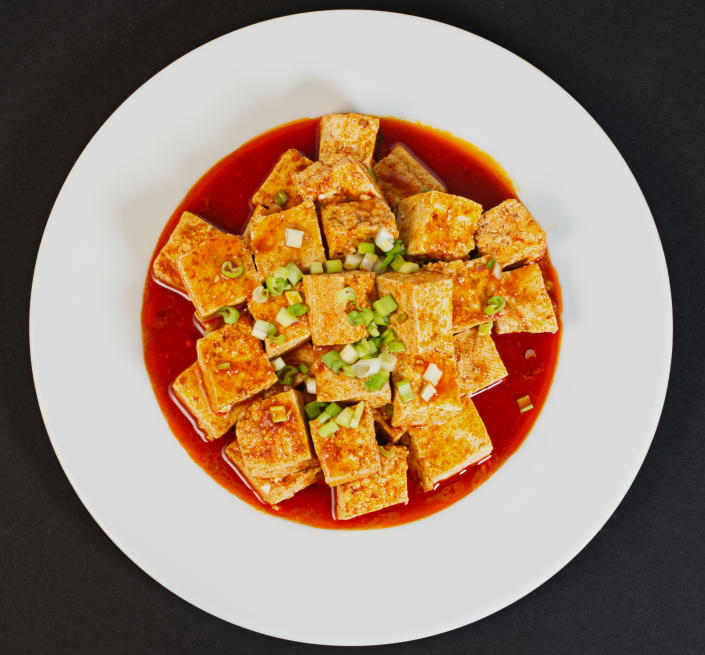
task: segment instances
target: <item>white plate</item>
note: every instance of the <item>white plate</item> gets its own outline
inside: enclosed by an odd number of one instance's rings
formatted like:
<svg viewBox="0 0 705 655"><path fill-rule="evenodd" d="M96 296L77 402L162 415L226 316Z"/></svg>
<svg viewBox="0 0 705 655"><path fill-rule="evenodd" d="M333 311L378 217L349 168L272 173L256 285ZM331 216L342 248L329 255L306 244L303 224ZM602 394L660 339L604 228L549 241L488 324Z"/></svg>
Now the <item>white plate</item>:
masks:
<svg viewBox="0 0 705 655"><path fill-rule="evenodd" d="M516 56L472 34L424 19L388 13L349 11L301 14L254 25L214 40L170 65L130 96L93 137L66 180L48 221L37 260L31 301L30 334L35 384L46 427L63 468L84 504L107 534L141 568L179 596L221 618L262 633L307 642L348 645L398 642L442 632L485 617L534 589L566 564L599 530L625 494L645 456L662 409L670 362L672 327L669 285L660 241L644 198L620 154L590 116L551 80ZM185 192L213 163L259 132L296 118L344 109L404 117L446 129L486 150L504 167L547 232L551 255L561 280L565 304L563 346L553 388L537 425L517 454L480 489L448 509L422 521L390 529L353 532L318 530L257 512L225 491L197 467L171 434L155 400L143 362L139 310L147 264L160 231Z"/></svg>

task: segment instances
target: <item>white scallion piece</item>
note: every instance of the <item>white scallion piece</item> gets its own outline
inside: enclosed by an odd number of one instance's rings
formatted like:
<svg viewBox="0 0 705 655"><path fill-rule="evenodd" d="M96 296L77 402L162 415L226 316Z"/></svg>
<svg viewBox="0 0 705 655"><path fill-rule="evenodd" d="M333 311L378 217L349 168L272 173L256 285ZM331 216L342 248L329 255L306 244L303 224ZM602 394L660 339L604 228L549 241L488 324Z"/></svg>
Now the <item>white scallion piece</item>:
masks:
<svg viewBox="0 0 705 655"><path fill-rule="evenodd" d="M501 278L501 274L502 268L500 263L499 262L495 262L492 271L493 276L498 280L502 279Z"/></svg>
<svg viewBox="0 0 705 655"><path fill-rule="evenodd" d="M307 378L305 383L306 389L309 394L315 395L317 391L315 378L311 377Z"/></svg>
<svg viewBox="0 0 705 655"><path fill-rule="evenodd" d="M291 228L285 228L285 240L286 246L294 248L301 248L302 246L304 233L303 231Z"/></svg>
<svg viewBox="0 0 705 655"><path fill-rule="evenodd" d="M371 253L366 253L363 258L359 267L364 270L371 271L373 270L374 266L378 259L378 255Z"/></svg>
<svg viewBox="0 0 705 655"><path fill-rule="evenodd" d="M344 269L349 270L354 270L359 268L361 263L363 259L363 255L357 254L348 254L345 259L343 265Z"/></svg>
<svg viewBox="0 0 705 655"><path fill-rule="evenodd" d="M435 395L436 391L435 387L429 383L424 386L420 394L422 398L425 402L429 402L431 398Z"/></svg>
<svg viewBox="0 0 705 655"><path fill-rule="evenodd" d="M380 371L381 367L380 359L376 358L372 358L359 361L352 366L352 371L356 378L366 378Z"/></svg>
<svg viewBox="0 0 705 655"><path fill-rule="evenodd" d="M356 350L352 344L347 344L339 353L342 360L347 364L353 364L359 359L358 354Z"/></svg>
<svg viewBox="0 0 705 655"><path fill-rule="evenodd" d="M252 330L252 335L259 339L264 339L267 337L274 326L267 321L257 319L254 324Z"/></svg>
<svg viewBox="0 0 705 655"><path fill-rule="evenodd" d="M384 252L388 252L393 248L394 244L394 237L385 227L380 228L375 237L375 244Z"/></svg>
<svg viewBox="0 0 705 655"><path fill-rule="evenodd" d="M284 327L288 327L298 321L298 317L294 316L286 307L282 307L278 312L275 319L278 323Z"/></svg>
<svg viewBox="0 0 705 655"><path fill-rule="evenodd" d="M379 357L381 369L388 372L392 372L395 368L397 361L396 356L390 353L382 353Z"/></svg>
<svg viewBox="0 0 705 655"><path fill-rule="evenodd" d="M253 294L253 300L257 303L263 303L267 302L268 293L263 286L259 286L254 289Z"/></svg>
<svg viewBox="0 0 705 655"><path fill-rule="evenodd" d="M278 371L284 368L286 365L284 361L281 357L277 357L276 359L272 360L272 365L275 371Z"/></svg>
<svg viewBox="0 0 705 655"><path fill-rule="evenodd" d="M443 373L434 363L430 363L424 372L423 379L435 387L437 385Z"/></svg>

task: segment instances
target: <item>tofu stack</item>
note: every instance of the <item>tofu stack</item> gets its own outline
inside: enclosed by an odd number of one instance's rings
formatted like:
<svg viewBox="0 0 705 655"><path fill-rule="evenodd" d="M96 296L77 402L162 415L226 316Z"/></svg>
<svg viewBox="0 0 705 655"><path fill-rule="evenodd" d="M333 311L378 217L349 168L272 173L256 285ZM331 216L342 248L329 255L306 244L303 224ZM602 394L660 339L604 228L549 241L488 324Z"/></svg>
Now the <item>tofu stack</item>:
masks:
<svg viewBox="0 0 705 655"><path fill-rule="evenodd" d="M441 482L492 455L492 441L470 396L502 381L508 374L490 333L556 332L558 322L537 261L546 253L545 234L528 210L514 198L486 211L474 200L448 193L444 183L403 144L396 144L381 160L374 162L380 119L353 113L322 116L317 162L292 149L283 153L251 200L254 209L242 236L224 233L203 218L185 211L153 265L154 278L191 299L196 324L204 335L196 344L197 359L172 382L172 396L206 440L225 439L223 454L262 502L275 505L316 483L334 488L336 517L343 521L408 501L408 469L421 490L429 493Z"/></svg>

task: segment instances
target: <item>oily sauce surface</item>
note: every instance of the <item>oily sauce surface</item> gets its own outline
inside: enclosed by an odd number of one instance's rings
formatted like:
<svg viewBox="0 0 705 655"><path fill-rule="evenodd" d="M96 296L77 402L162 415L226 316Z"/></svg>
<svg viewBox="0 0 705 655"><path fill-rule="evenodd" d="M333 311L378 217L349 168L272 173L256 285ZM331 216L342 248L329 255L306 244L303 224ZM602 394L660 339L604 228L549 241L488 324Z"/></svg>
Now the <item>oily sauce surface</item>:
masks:
<svg viewBox="0 0 705 655"><path fill-rule="evenodd" d="M472 397L494 444L490 458L441 483L432 493L422 493L409 473L409 502L347 521L335 521L331 511L331 489L321 482L274 507L261 504L222 456L223 447L235 438L234 429L220 439L205 443L170 397L169 384L197 358L195 344L200 335L193 322L192 302L157 283L151 275L151 261L143 298L142 325L145 363L158 402L171 430L190 456L207 474L239 498L262 511L316 527L349 529L387 527L423 518L460 500L492 475L523 442L539 414L547 396L556 367L562 328L555 334L492 334L509 375L504 381ZM240 233L252 210L249 200L286 148L296 148L315 161L318 118L289 123L256 137L217 163L194 185L171 216L155 248L154 258L161 248L184 210L192 211L228 232ZM448 192L468 197L488 208L516 195L512 183L493 160L467 143L432 128L392 118L382 118L375 160L384 157L396 142L404 143L446 183ZM560 323L561 299L557 275L547 255L540 262ZM529 393L535 409L520 415L515 399ZM526 357L527 351L534 351L535 356Z"/></svg>

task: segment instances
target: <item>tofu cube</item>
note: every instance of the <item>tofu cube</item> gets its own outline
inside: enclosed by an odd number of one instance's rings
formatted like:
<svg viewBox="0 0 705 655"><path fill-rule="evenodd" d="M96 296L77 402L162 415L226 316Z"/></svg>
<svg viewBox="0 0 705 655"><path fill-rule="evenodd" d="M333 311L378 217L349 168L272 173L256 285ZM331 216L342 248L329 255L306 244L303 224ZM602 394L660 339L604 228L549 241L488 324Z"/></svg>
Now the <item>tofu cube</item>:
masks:
<svg viewBox="0 0 705 655"><path fill-rule="evenodd" d="M408 501L407 478L407 449L399 446L380 447L381 463L379 472L360 479L342 484L335 488L336 498L336 517L340 520L347 520L365 514Z"/></svg>
<svg viewBox="0 0 705 655"><path fill-rule="evenodd" d="M221 234L201 244L179 259L178 266L189 296L201 317L210 318L219 309L228 305L238 305L244 303L259 283L260 277L255 268L251 253L240 236ZM232 268L243 267L243 273L234 279L224 275L222 268L229 261Z"/></svg>
<svg viewBox="0 0 705 655"><path fill-rule="evenodd" d="M510 199L501 203L497 206L483 213L478 223L475 237L478 250L481 254L492 256L505 267L520 263L528 263L536 260L543 256L546 250L545 233L526 208L519 200Z"/></svg>
<svg viewBox="0 0 705 655"><path fill-rule="evenodd" d="M397 206L396 214L400 237L406 243L408 255L423 258L447 261L466 258L475 245L474 238L476 227L482 212L482 206L463 197L432 190L402 199Z"/></svg>
<svg viewBox="0 0 705 655"><path fill-rule="evenodd" d="M503 273L501 283L506 305L501 314L501 318L495 321L495 329L498 334L517 332L529 332L533 333L552 332L558 331L558 324L552 303L545 286L542 273L538 264L531 264L526 266Z"/></svg>
<svg viewBox="0 0 705 655"><path fill-rule="evenodd" d="M347 319L347 314L352 308L349 303L339 301L336 296L338 291L350 286L356 292L356 301L360 307L371 307L375 299L375 273L366 271L344 271L340 273L309 275L304 276L303 283L309 311L312 341L316 345L335 345L351 343L361 339L368 334L365 326L352 326Z"/></svg>
<svg viewBox="0 0 705 655"><path fill-rule="evenodd" d="M270 206L265 206L259 205L255 206L242 232L242 237L247 246L251 247L251 229L253 223L257 217L271 215L282 211L281 207L273 202Z"/></svg>
<svg viewBox="0 0 705 655"><path fill-rule="evenodd" d="M447 479L471 465L480 462L490 455L493 447L483 422L470 398L464 397L462 403L462 411L454 415L442 424L410 428L408 437L410 452L410 463L424 491L430 491L440 482Z"/></svg>
<svg viewBox="0 0 705 655"><path fill-rule="evenodd" d="M309 320L309 313L302 315L296 322L286 327L276 321L276 316L281 309L289 306L290 304L285 294L279 296L270 295L264 303L257 303L251 296L248 302L248 308L254 320L263 320L271 323L276 326L277 334L285 337L282 343L274 343L270 337L265 338L264 343L267 357L274 358L293 349L309 340L311 335ZM300 282L292 290L298 292L302 297L305 304L305 297L303 286Z"/></svg>
<svg viewBox="0 0 705 655"><path fill-rule="evenodd" d="M181 291L186 291L178 266L178 262L181 256L189 252L205 241L220 234L222 232L193 213L185 211L166 242L155 259L153 265L153 273L157 279Z"/></svg>
<svg viewBox="0 0 705 655"><path fill-rule="evenodd" d="M201 372L196 361L176 378L172 384L173 393L181 406L192 416L199 428L210 441L220 437L233 427L244 410L247 403L241 403L233 406L229 411L222 413L215 412L212 408L205 389Z"/></svg>
<svg viewBox="0 0 705 655"><path fill-rule="evenodd" d="M252 476L246 469L238 442L234 440L225 448L224 453L227 458L236 468L262 502L271 505L275 505L294 496L298 492L316 483L322 479L321 468L317 465L279 477L272 477L268 478Z"/></svg>
<svg viewBox="0 0 705 655"><path fill-rule="evenodd" d="M486 268L491 258L487 256L468 261L460 260L449 262L435 262L424 265L424 269L449 277L453 282L452 306L453 310L452 329L454 333L462 331L483 323L491 322L498 315L488 316L484 311L488 299L495 295L502 295L499 282L492 273L492 267Z"/></svg>
<svg viewBox="0 0 705 655"><path fill-rule="evenodd" d="M377 290L379 297L389 294L393 297L398 305L398 310L390 315L390 325L406 348L406 353L422 353L436 346L442 338L452 333L452 315L453 281L444 275L434 272L422 270L413 274L394 272L385 273L377 278Z"/></svg>
<svg viewBox="0 0 705 655"><path fill-rule="evenodd" d="M330 166L318 161L294 176L303 197L318 201L320 207L335 203L344 203L374 197L384 201L382 194L370 174L361 163L348 157L342 159Z"/></svg>
<svg viewBox="0 0 705 655"><path fill-rule="evenodd" d="M460 395L473 394L505 378L508 374L491 336L478 334L477 328L473 328L455 335L454 342L459 380Z"/></svg>
<svg viewBox="0 0 705 655"><path fill-rule="evenodd" d="M373 409L372 412L375 425L378 430L386 439L388 443L397 443L407 432L409 426L392 426L391 421L393 410L393 406L389 404L382 407Z"/></svg>
<svg viewBox="0 0 705 655"><path fill-rule="evenodd" d="M370 408L366 405L358 427L354 428L339 426L338 430L332 434L325 436L319 435L320 419L316 419L310 422L311 436L326 482L330 486L335 486L368 476L380 470L380 457L376 440L372 416Z"/></svg>
<svg viewBox="0 0 705 655"><path fill-rule="evenodd" d="M294 178L295 175L314 163L295 149L289 149L283 153L268 176L257 191L252 197L251 203L256 206L269 207L275 203L280 209L290 209L302 203L304 199L299 190ZM283 206L276 204L273 198L281 192L285 192L287 199Z"/></svg>
<svg viewBox="0 0 705 655"><path fill-rule="evenodd" d="M446 348L441 351L428 351L422 354L412 355L399 352L396 367L392 375L395 384L402 379L407 379L414 394L413 398L405 402L395 387L393 403L392 426L399 427L405 426L437 423L445 420L462 409L458 381L458 373L451 341L450 349ZM427 401L422 398L421 391L427 383L423 378L425 372L431 362L441 370L441 378L435 386L436 393Z"/></svg>
<svg viewBox="0 0 705 655"><path fill-rule="evenodd" d="M236 433L245 467L249 475L256 477L280 477L287 474L306 469L316 464L316 459L310 444L307 426L303 417L303 401L300 393L293 388L273 396L253 401L238 420L236 428ZM272 408L283 408L285 420L275 422Z"/></svg>
<svg viewBox="0 0 705 655"><path fill-rule="evenodd" d="M263 350L260 340L251 335L252 323L244 317L240 317L236 324L228 324L198 340L196 346L199 366L202 372L204 384L212 407L217 412L226 412L235 404L243 401L277 382L277 378Z"/></svg>
<svg viewBox="0 0 705 655"><path fill-rule="evenodd" d="M341 402L345 401L354 402L365 400L371 408L381 407L391 402L391 389L388 382L382 389L375 391L367 391L364 379L345 376L342 372L337 374L322 363L321 356L332 349L324 347L315 349L315 360L312 369L316 382L316 399L321 402Z"/></svg>
<svg viewBox="0 0 705 655"><path fill-rule="evenodd" d="M444 184L414 156L410 150L401 144L396 144L388 155L382 159L374 166L373 170L377 183L390 207L396 208L402 199L417 194L432 190L445 192L446 188Z"/></svg>
<svg viewBox="0 0 705 655"><path fill-rule="evenodd" d="M308 271L311 262L326 260L315 206L311 200L306 200L296 207L276 213L254 217L250 229L250 241L258 271L264 277L271 275L279 267L292 262L304 271ZM287 247L285 233L288 228L303 232L303 241L301 247Z"/></svg>
<svg viewBox="0 0 705 655"><path fill-rule="evenodd" d="M364 166L371 167L380 120L371 116L352 113L345 114L328 114L321 117L319 125L320 136L319 145L319 159L326 164L330 165L335 163L342 158L351 157L361 162Z"/></svg>
<svg viewBox="0 0 705 655"><path fill-rule="evenodd" d="M326 239L330 258L339 258L352 253L356 253L358 244L364 242L373 242L380 228L386 228L397 240L398 232L394 215L385 202L377 198L368 199L339 204L329 204L321 210L321 221Z"/></svg>

